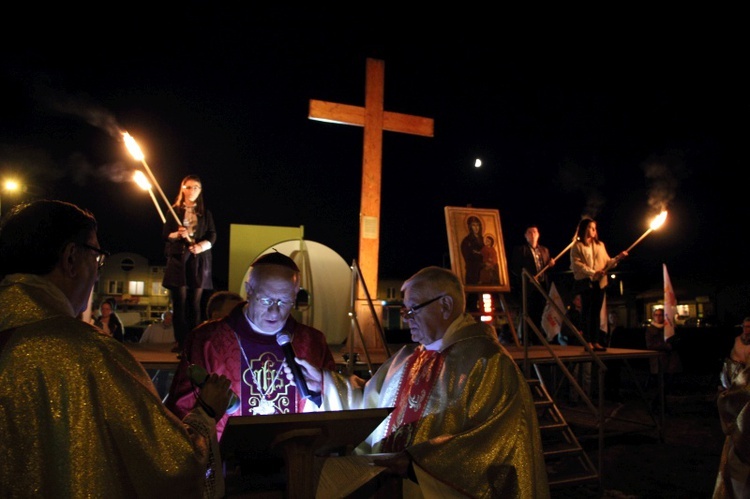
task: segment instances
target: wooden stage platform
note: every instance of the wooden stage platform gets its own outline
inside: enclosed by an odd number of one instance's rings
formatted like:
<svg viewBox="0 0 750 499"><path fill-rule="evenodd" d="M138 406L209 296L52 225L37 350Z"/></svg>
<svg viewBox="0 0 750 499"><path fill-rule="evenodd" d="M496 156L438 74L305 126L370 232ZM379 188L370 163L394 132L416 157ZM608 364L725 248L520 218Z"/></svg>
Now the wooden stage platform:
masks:
<svg viewBox="0 0 750 499"><path fill-rule="evenodd" d="M135 343L125 342L124 344L131 353L143 366L146 370L176 370L179 361L178 354L170 351L174 343Z"/></svg>
<svg viewBox="0 0 750 499"><path fill-rule="evenodd" d="M154 343L125 343L126 347L146 369L175 369L179 361L177 353L169 352L173 344L169 343L160 344ZM603 352L596 352L597 357L602 361L624 359L646 359L658 357L659 353L655 351L621 348L610 348ZM552 345L551 347L557 357L564 363L589 362L592 358L589 353L580 346L570 346ZM545 346L529 346L528 351L528 360L534 364L552 364L556 362L554 357ZM505 346L506 349L517 363L521 364L526 357L526 351L525 347ZM338 367L346 367L346 362L343 355L348 352L344 346L330 346ZM370 352L370 360L374 370L385 361L385 353L382 351ZM367 366L366 356L360 352L355 371L365 371ZM391 352L396 353L398 346L391 346Z"/></svg>

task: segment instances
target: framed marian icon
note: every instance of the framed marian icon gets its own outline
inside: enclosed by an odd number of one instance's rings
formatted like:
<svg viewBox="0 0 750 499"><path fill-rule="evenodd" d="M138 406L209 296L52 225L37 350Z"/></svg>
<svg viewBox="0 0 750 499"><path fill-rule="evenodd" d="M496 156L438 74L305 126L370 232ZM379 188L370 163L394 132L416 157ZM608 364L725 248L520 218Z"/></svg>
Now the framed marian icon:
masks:
<svg viewBox="0 0 750 499"><path fill-rule="evenodd" d="M454 207L445 207L445 214L452 270L461 278L467 292L483 291L506 292L510 291L507 263L498 210Z"/></svg>

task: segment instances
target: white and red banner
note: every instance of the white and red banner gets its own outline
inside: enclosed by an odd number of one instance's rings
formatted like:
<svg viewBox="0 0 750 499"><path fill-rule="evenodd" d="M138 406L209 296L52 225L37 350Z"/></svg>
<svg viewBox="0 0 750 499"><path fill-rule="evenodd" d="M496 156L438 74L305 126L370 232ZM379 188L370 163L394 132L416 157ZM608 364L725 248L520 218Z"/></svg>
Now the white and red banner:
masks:
<svg viewBox="0 0 750 499"><path fill-rule="evenodd" d="M675 334L675 319L677 311L677 302L676 298L667 269L666 264L663 264L664 294L664 313L665 317L664 328L664 338L666 340Z"/></svg>
<svg viewBox="0 0 750 499"><path fill-rule="evenodd" d="M545 332L548 341L551 341L561 330L562 318L555 308L551 306L549 302L547 302L544 309L542 317L542 327ZM550 289L549 296L561 310L565 310L563 301L553 282Z"/></svg>

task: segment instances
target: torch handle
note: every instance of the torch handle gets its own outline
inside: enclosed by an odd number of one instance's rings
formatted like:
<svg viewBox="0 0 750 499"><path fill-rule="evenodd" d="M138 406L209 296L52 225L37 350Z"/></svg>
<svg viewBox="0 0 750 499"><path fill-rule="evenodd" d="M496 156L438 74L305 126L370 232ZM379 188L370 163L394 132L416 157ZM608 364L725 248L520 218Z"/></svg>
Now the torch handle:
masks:
<svg viewBox="0 0 750 499"><path fill-rule="evenodd" d="M166 223L166 219L162 210L161 209L155 196L152 189L148 189L148 191L153 202L163 223Z"/></svg>
<svg viewBox="0 0 750 499"><path fill-rule="evenodd" d="M571 243L558 254L553 260L557 260L561 257L575 244L576 240L575 238ZM537 279L548 269L550 265L548 264L538 272L533 278Z"/></svg>
<svg viewBox="0 0 750 499"><path fill-rule="evenodd" d="M145 160L143 160L142 164L148 173L173 217L178 226L183 226L182 221L178 217L173 207L167 198L160 186L157 180L153 174L150 168ZM191 244L194 243L193 239L188 235L188 240Z"/></svg>
<svg viewBox="0 0 750 499"><path fill-rule="evenodd" d="M629 252L639 243L654 229L649 228L646 232L639 237L625 252Z"/></svg>

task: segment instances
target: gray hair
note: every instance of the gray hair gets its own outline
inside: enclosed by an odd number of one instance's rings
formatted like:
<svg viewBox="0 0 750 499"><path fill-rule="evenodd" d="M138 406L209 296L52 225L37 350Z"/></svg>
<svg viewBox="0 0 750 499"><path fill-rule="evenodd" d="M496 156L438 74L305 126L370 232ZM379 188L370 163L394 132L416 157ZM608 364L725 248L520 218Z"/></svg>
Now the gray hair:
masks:
<svg viewBox="0 0 750 499"><path fill-rule="evenodd" d="M465 297L463 284L456 274L450 270L436 266L431 266L422 269L405 281L401 288L402 293L410 288L413 293L426 298L433 298L428 294L445 294L453 297L457 309L462 313L465 309Z"/></svg>

